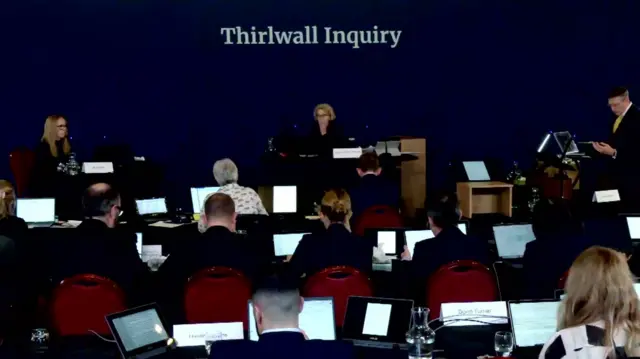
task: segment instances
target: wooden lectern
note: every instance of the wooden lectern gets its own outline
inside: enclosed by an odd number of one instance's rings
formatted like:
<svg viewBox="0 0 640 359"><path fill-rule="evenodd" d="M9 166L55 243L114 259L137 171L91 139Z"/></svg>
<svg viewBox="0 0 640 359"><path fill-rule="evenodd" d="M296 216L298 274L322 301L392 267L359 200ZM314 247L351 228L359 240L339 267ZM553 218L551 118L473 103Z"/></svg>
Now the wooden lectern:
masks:
<svg viewBox="0 0 640 359"><path fill-rule="evenodd" d="M461 182L457 183L457 193L462 213L465 217L470 218L475 214L500 213L508 217L512 217L512 197L513 185L508 183L493 181L485 182Z"/></svg>

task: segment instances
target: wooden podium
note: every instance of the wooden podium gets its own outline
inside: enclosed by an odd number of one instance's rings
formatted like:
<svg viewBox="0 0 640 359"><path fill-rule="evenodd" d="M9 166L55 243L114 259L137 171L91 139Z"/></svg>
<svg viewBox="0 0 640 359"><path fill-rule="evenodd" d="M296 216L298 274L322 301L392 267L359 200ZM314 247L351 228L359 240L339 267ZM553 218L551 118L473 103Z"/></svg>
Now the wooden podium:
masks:
<svg viewBox="0 0 640 359"><path fill-rule="evenodd" d="M466 218L472 218L473 214L500 213L508 217L512 217L512 197L513 185L508 183L493 181L485 182L461 182L457 183L457 193L462 213Z"/></svg>

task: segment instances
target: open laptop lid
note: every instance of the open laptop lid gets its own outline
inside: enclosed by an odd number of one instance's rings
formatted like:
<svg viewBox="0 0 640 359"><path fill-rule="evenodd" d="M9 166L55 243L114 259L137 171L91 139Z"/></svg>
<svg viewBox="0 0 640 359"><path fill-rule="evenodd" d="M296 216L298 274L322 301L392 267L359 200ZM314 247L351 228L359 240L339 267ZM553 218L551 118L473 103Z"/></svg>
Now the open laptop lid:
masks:
<svg viewBox="0 0 640 359"><path fill-rule="evenodd" d="M278 214L297 213L297 186L273 186L273 213Z"/></svg>
<svg viewBox="0 0 640 359"><path fill-rule="evenodd" d="M147 215L164 214L168 212L165 198L154 198L152 199L144 199L136 200L136 204L139 215Z"/></svg>
<svg viewBox="0 0 640 359"><path fill-rule="evenodd" d="M167 326L159 313L158 307L155 303L142 306L106 316L107 322L114 338L124 359L139 357L149 357L163 353L169 350L173 347L173 341L166 330Z"/></svg>
<svg viewBox="0 0 640 359"><path fill-rule="evenodd" d="M302 233L285 233L273 234L273 244L274 256L279 257L293 255L299 243L303 236L311 232L304 232Z"/></svg>
<svg viewBox="0 0 640 359"><path fill-rule="evenodd" d="M201 212L202 208L203 208L204 202L208 196L212 194L217 192L221 187L193 187L190 189L193 211L193 213L197 214Z"/></svg>
<svg viewBox="0 0 640 359"><path fill-rule="evenodd" d="M505 225L498 225L493 227L494 237L499 257L505 259L515 259L520 258L525 254L526 244L536 239L535 238L531 224L509 224Z"/></svg>
<svg viewBox="0 0 640 359"><path fill-rule="evenodd" d="M362 341L370 341L378 343L406 344L406 340L405 335L409 328L411 317L411 311L413 307L413 301L404 299L394 299L351 296L348 299L343 329L343 339L347 340Z"/></svg>
<svg viewBox="0 0 640 359"><path fill-rule="evenodd" d="M336 340L334 305L332 297L317 297L315 298L304 298L303 309L299 316L299 326L307 335L309 339L328 340ZM252 300L248 300L249 335L249 339L256 342L259 338L253 310Z"/></svg>
<svg viewBox="0 0 640 359"><path fill-rule="evenodd" d="M16 213L17 217L21 218L27 223L55 223L55 198L18 198L16 206Z"/></svg>
<svg viewBox="0 0 640 359"><path fill-rule="evenodd" d="M405 243L408 249L411 256L413 256L415 246L418 242L436 237L430 229L422 229L420 230L405 230L404 234L405 238ZM466 235L467 233L467 222L459 222L458 225L459 230Z"/></svg>
<svg viewBox="0 0 640 359"><path fill-rule="evenodd" d="M491 181L490 175L486 165L484 161L463 161L462 165L468 181L471 182L478 182Z"/></svg>
<svg viewBox="0 0 640 359"><path fill-rule="evenodd" d="M512 301L508 302L509 315L516 347L532 347L544 345L557 331L557 315L561 301L554 299L549 300L521 301Z"/></svg>

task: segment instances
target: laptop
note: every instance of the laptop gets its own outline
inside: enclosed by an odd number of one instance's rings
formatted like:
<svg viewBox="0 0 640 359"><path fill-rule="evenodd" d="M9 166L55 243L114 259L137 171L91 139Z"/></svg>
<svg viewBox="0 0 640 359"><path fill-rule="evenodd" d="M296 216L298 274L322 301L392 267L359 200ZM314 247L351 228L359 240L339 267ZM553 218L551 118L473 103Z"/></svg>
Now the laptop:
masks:
<svg viewBox="0 0 640 359"><path fill-rule="evenodd" d="M503 259L519 259L523 257L527 244L535 239L531 224L512 224L508 225L498 225L493 227L493 232L498 254L499 257Z"/></svg>
<svg viewBox="0 0 640 359"><path fill-rule="evenodd" d="M304 298L303 309L299 316L299 326L306 334L309 339L316 340L336 340L335 319L333 297L317 297L315 298ZM253 311L252 301L248 300L249 335L249 339L253 341L258 341L259 336Z"/></svg>
<svg viewBox="0 0 640 359"><path fill-rule="evenodd" d="M149 304L106 316L106 320L122 356L125 359L136 359L156 357L165 357L174 349L175 345L174 341L169 335L166 329L167 325L160 315L157 304Z"/></svg>
<svg viewBox="0 0 640 359"><path fill-rule="evenodd" d="M277 257L283 257L293 255L300 241L304 235L310 233L286 233L282 234L273 234L273 243L274 255Z"/></svg>
<svg viewBox="0 0 640 359"><path fill-rule="evenodd" d="M357 346L390 349L395 347L406 348L406 334L409 329L413 304L412 300L352 296L348 298L343 330L343 339L351 341Z"/></svg>
<svg viewBox="0 0 640 359"><path fill-rule="evenodd" d="M139 215L144 216L152 216L164 214L168 212L165 198L155 198L151 199L146 199L136 200L136 204Z"/></svg>
<svg viewBox="0 0 640 359"><path fill-rule="evenodd" d="M413 256L415 246L418 242L436 237L430 229L424 229L422 230L407 230L404 232L405 238L405 242L409 251L410 255ZM467 222L459 222L458 225L459 230L466 235L467 233Z"/></svg>
<svg viewBox="0 0 640 359"><path fill-rule="evenodd" d="M278 214L286 214L297 213L297 186L273 186L273 213Z"/></svg>
<svg viewBox="0 0 640 359"><path fill-rule="evenodd" d="M199 214L203 208L204 202L208 196L212 194L217 192L221 187L192 187L190 190L193 209L193 214Z"/></svg>
<svg viewBox="0 0 640 359"><path fill-rule="evenodd" d="M30 228L37 227L49 227L54 224L56 220L55 215L55 198L34 198L32 199L17 199L16 212L17 217L22 218L27 223Z"/></svg>
<svg viewBox="0 0 640 359"><path fill-rule="evenodd" d="M627 218L626 216L627 225L630 237L630 239L635 240L640 240L640 216L628 216Z"/></svg>
<svg viewBox="0 0 640 359"><path fill-rule="evenodd" d="M476 182L491 181L491 179L488 170L484 161L463 161L462 164L468 180L470 182Z"/></svg>
<svg viewBox="0 0 640 359"><path fill-rule="evenodd" d="M557 332L557 315L561 301L553 299L549 300L521 301L512 301L508 302L509 316L512 328L512 332L514 337L514 345L516 350L529 350L533 352L539 352L544 344Z"/></svg>

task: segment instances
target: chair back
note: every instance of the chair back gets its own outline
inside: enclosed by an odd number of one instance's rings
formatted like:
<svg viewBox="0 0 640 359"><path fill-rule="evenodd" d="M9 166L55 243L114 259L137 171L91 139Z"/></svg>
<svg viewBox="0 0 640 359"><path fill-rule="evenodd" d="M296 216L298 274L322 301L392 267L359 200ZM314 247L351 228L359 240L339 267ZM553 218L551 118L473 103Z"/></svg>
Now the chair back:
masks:
<svg viewBox="0 0 640 359"><path fill-rule="evenodd" d="M342 327L344 320L346 310L347 302L349 296L364 296L368 297L373 295L370 279L364 274L354 268L346 266L333 266L325 269L311 276L306 282L303 289L303 297L333 297L335 313L335 322L337 327Z"/></svg>
<svg viewBox="0 0 640 359"><path fill-rule="evenodd" d="M90 330L102 335L111 335L110 330L105 319L106 315L123 311L127 308L124 293L115 282L107 278L91 274L81 274L63 280L54 291L51 303L51 314L52 324L56 333L61 336L72 336L91 335Z"/></svg>
<svg viewBox="0 0 640 359"><path fill-rule="evenodd" d="M568 278L569 273L568 269L559 279L558 281L558 285L557 289L564 290L567 278Z"/></svg>
<svg viewBox="0 0 640 359"><path fill-rule="evenodd" d="M184 298L185 312L187 323L198 323L242 322L246 330L248 327L247 304L251 297L251 283L240 271L226 267L212 267L198 272L189 279L185 289Z"/></svg>
<svg viewBox="0 0 640 359"><path fill-rule="evenodd" d="M404 222L397 209L387 205L377 205L368 208L361 213L358 218L355 219L355 224L353 227L353 232L360 236L364 236L366 229L373 228L401 228L404 226Z"/></svg>
<svg viewBox="0 0 640 359"><path fill-rule="evenodd" d="M17 195L20 197L24 196L28 188L35 161L35 153L31 150L27 148L20 148L13 150L10 154L10 166L15 182Z"/></svg>
<svg viewBox="0 0 640 359"><path fill-rule="evenodd" d="M463 302L473 302L494 301L499 298L499 293L495 277L489 268L480 263L475 261L464 260L462 261L456 261L442 266L430 277L427 287L427 304L430 311L430 318L434 319L439 317L442 303Z"/></svg>

